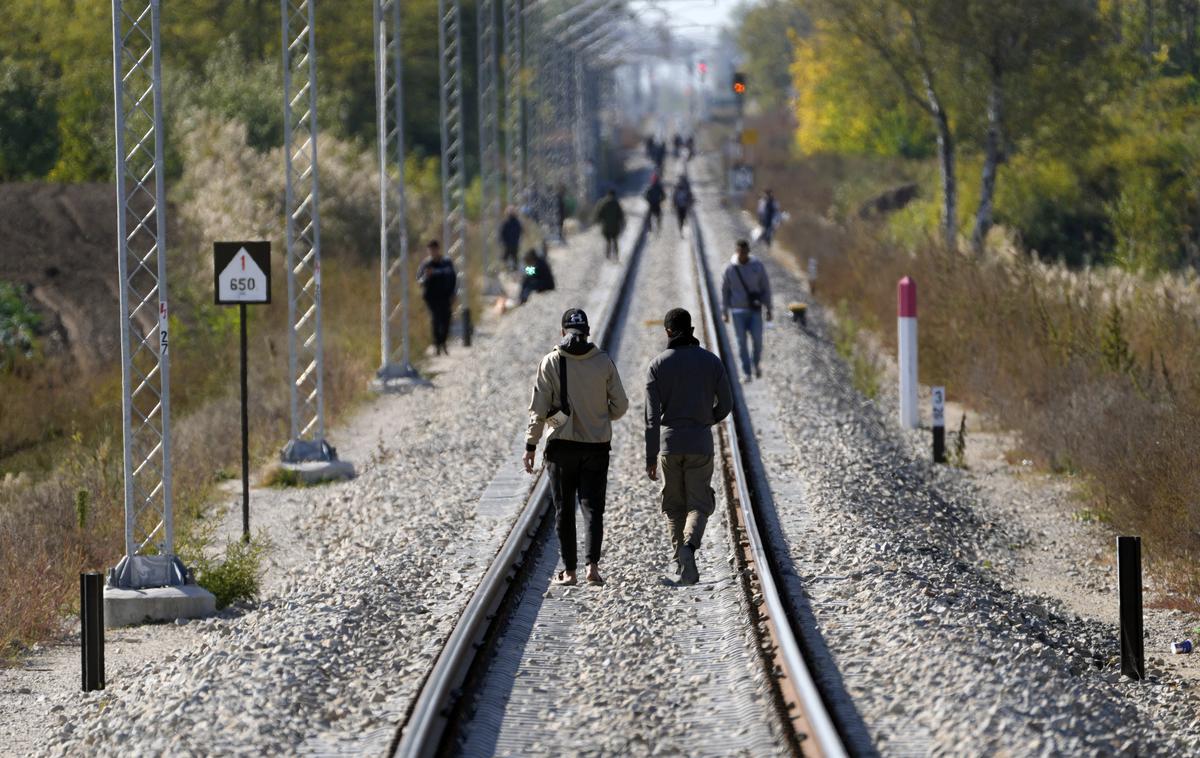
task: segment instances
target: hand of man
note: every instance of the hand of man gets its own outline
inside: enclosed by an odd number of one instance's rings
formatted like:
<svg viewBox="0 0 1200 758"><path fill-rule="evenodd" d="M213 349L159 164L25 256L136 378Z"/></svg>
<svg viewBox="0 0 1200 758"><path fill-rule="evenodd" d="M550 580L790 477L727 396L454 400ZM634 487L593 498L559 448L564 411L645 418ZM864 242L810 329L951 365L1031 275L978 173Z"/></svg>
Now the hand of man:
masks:
<svg viewBox="0 0 1200 758"><path fill-rule="evenodd" d="M658 479L657 464L649 464L647 467L647 474L648 478L652 481L657 481Z"/></svg>
<svg viewBox="0 0 1200 758"><path fill-rule="evenodd" d="M766 321L771 322L769 321L773 321L773 313L770 309L766 313Z"/></svg>
<svg viewBox="0 0 1200 758"><path fill-rule="evenodd" d="M524 469L527 474L533 474L533 469L535 457L535 451L526 451L523 456L523 461Z"/></svg>
<svg viewBox="0 0 1200 758"><path fill-rule="evenodd" d="M726 311L727 312L723 312L722 317L724 323L729 323L730 317L728 312Z"/></svg>

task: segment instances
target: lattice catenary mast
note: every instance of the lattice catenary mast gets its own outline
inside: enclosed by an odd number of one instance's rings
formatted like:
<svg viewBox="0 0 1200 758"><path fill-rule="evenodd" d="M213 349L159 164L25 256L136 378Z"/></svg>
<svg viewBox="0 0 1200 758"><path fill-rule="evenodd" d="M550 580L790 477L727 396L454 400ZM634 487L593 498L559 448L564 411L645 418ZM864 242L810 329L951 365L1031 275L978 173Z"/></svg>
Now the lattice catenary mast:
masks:
<svg viewBox="0 0 1200 758"><path fill-rule="evenodd" d="M502 0L504 4L504 79L505 109L506 197L509 204L519 205L524 187L524 158L525 154L524 101L522 80L523 52L523 13L521 0Z"/></svg>
<svg viewBox="0 0 1200 758"><path fill-rule="evenodd" d="M439 66L441 137L441 166L443 213L443 248L455 265L460 282L459 299L462 304L463 343L469 346L471 342L471 327L468 300L466 262L466 225L464 195L465 151L463 121L461 8L460 0L438 0L439 24Z"/></svg>
<svg viewBox="0 0 1200 758"><path fill-rule="evenodd" d="M285 463L336 460L336 453L325 441L323 390L323 352L317 135L316 56L314 22L315 0L281 0L283 74L286 234L286 257L288 285L291 438L282 452Z"/></svg>
<svg viewBox="0 0 1200 758"><path fill-rule="evenodd" d="M374 40L376 71L377 130L380 180L381 366L376 375L384 387L397 380L415 379L419 376L411 363L409 336L409 269L404 168L405 156L403 93L402 85L403 73L401 39L401 0L374 0Z"/></svg>
<svg viewBox="0 0 1200 758"><path fill-rule="evenodd" d="M499 125L500 117L496 16L495 0L477 0L477 22L478 68L477 85L479 105L479 138L481 194L480 221L481 261L489 272L494 270L495 259L487 252L500 215L501 190Z"/></svg>
<svg viewBox="0 0 1200 758"><path fill-rule="evenodd" d="M172 504L169 381L168 297L166 271L166 212L163 160L160 0L143 0L133 3L113 0L113 40L118 259L120 281L124 484L125 524L125 556L109 576L110 587L141 588L185 584L188 574L174 554Z"/></svg>

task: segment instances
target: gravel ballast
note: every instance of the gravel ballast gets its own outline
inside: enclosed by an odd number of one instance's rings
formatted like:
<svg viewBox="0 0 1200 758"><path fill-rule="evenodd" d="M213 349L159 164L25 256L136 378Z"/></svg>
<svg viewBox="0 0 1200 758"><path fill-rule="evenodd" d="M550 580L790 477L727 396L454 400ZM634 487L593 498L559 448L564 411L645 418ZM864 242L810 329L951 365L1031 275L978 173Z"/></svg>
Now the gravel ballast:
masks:
<svg viewBox="0 0 1200 758"><path fill-rule="evenodd" d="M266 598L243 613L190 622L176 649L110 675L107 691L79 694L77 671L71 670L54 702L49 731L28 741L59 755L172 754L177 755L314 753L338 749L375 754L385 749L440 646L508 529L514 513L480 509L480 497L498 470L516 463L530 378L539 358L557 341L561 312L569 306L599 309L621 270L603 262L601 244L595 233L585 233L551 254L559 290L534 296L527 305L500 318L485 318L472 349L451 344L449 356L428 361L424 369L434 388L381 398L333 436L351 441L344 449L372 452L353 481L265 496L294 507L299 518L277 509L271 532L285 531L289 556L275 560ZM632 218L622 246L627 250L635 238L641 213ZM164 628L146 627L148 637Z"/></svg>
<svg viewBox="0 0 1200 758"><path fill-rule="evenodd" d="M848 371L830 341L830 326L821 309L810 304L808 332L786 321L786 302L808 300L804 284L765 254L782 320L766 332L765 379L745 386L778 508L778 527L787 542L798 581L792 588L813 608L826 644L875 744L882 754L1031 755L1088 754L1182 755L1200 750L1200 728L1195 719L1197 701L1186 681L1162 670L1148 650L1149 682L1134 683L1120 677L1117 627L1060 613L1054 603L1016 591L987 559L1001 546L1020 542L1014 526L988 520L974 490L958 477L944 475L919 456L924 451L895 426L893 409L867 400L853 390ZM735 238L747 234L738 214L725 212L702 217L710 264L718 272L732 253ZM715 196L701 192L701 201L716 206Z"/></svg>

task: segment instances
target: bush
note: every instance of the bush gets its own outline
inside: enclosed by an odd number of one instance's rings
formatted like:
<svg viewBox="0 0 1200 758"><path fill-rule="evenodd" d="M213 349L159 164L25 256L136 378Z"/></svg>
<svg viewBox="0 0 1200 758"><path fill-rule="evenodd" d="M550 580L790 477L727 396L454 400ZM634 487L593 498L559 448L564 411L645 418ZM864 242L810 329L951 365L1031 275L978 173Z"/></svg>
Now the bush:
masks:
<svg viewBox="0 0 1200 758"><path fill-rule="evenodd" d="M225 547L223 560L218 561L210 557L202 550L184 558L186 564L194 571L197 583L215 596L217 608L222 609L236 602L255 602L259 596L263 571L263 561L272 546L263 533L249 542L238 540L228 542Z"/></svg>

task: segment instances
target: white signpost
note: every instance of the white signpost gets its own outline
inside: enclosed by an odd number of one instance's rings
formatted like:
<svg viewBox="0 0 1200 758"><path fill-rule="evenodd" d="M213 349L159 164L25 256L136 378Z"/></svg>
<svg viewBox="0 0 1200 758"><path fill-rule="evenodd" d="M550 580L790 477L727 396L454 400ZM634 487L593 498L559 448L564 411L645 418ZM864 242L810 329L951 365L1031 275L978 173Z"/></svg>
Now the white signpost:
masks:
<svg viewBox="0 0 1200 758"><path fill-rule="evenodd" d="M214 271L215 303L219 305L237 305L239 309L240 335L240 361L243 509L243 540L249 542L248 417L247 341L246 304L270 304L270 242L255 242L218 242L214 244Z"/></svg>

